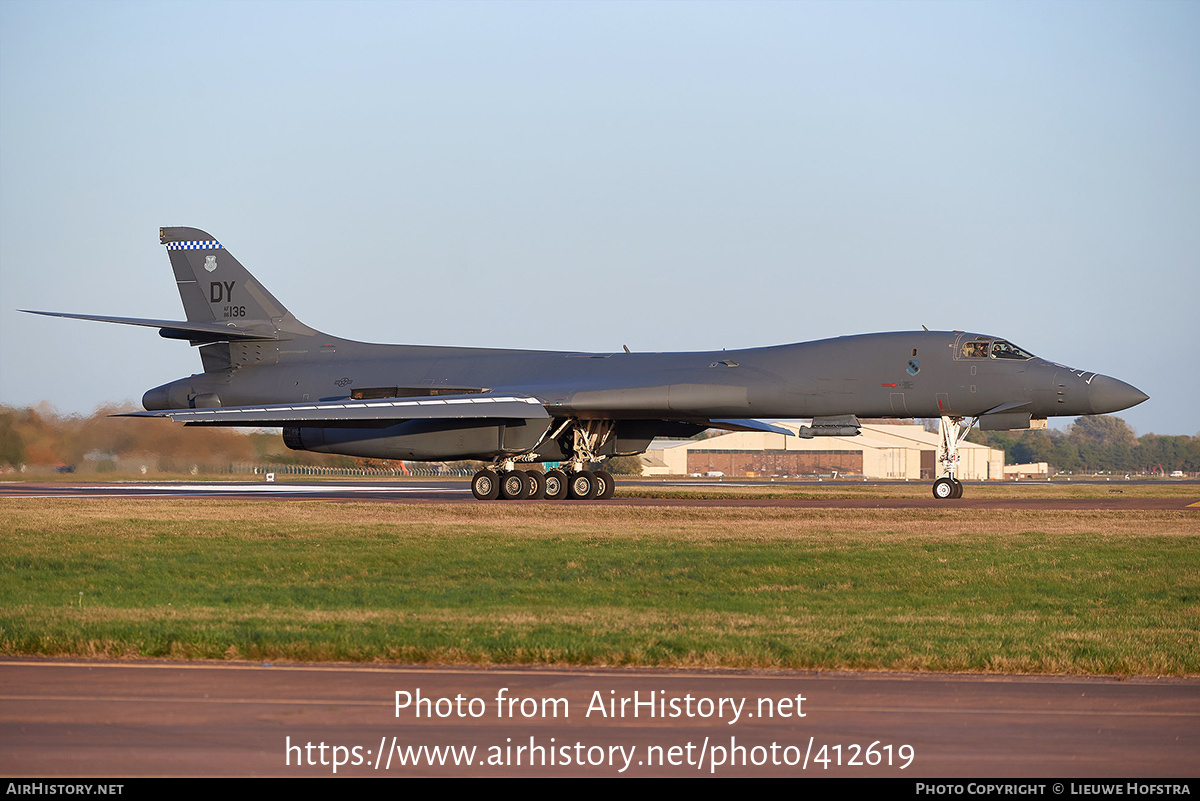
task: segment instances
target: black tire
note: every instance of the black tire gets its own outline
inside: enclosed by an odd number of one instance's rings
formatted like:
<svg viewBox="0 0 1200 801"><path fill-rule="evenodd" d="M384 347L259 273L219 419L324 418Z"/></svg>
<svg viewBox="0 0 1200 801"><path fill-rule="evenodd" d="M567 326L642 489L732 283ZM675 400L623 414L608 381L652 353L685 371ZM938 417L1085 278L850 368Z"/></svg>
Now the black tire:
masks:
<svg viewBox="0 0 1200 801"><path fill-rule="evenodd" d="M545 490L544 499L553 501L562 500L567 497L567 476L562 470L556 469L551 469L544 474Z"/></svg>
<svg viewBox="0 0 1200 801"><path fill-rule="evenodd" d="M933 494L936 499L943 500L955 498L955 486L952 479L943 477L937 480L933 485Z"/></svg>
<svg viewBox="0 0 1200 801"><path fill-rule="evenodd" d="M546 480L545 476L542 472L534 470L526 471L527 483L527 491L525 497L532 500L540 500L544 498L546 493Z"/></svg>
<svg viewBox="0 0 1200 801"><path fill-rule="evenodd" d="M500 490L499 480L497 474L493 471L486 469L477 472L472 479L471 486L472 492L475 498L481 500L492 500L497 498Z"/></svg>
<svg viewBox="0 0 1200 801"><path fill-rule="evenodd" d="M524 472L517 470L504 472L500 477L500 497L507 500L518 500L524 498L527 491L526 476Z"/></svg>
<svg viewBox="0 0 1200 801"><path fill-rule="evenodd" d="M951 496L955 499L961 499L963 495L963 486L962 482L956 479L952 479L954 486L954 494Z"/></svg>
<svg viewBox="0 0 1200 801"><path fill-rule="evenodd" d="M592 472L584 470L571 474L568 481L568 496L574 500L589 500L595 496L597 488L595 476Z"/></svg>
<svg viewBox="0 0 1200 801"><path fill-rule="evenodd" d="M612 474L605 470L600 470L595 472L596 481L598 486L598 490L595 496L597 500L607 500L613 497L615 490L615 482Z"/></svg>

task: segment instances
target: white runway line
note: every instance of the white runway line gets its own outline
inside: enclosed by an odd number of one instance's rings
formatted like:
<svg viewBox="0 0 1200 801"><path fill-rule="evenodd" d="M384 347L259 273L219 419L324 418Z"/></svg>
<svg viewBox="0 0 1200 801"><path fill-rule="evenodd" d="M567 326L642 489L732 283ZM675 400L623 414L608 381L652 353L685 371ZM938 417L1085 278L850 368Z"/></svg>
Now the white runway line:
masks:
<svg viewBox="0 0 1200 801"><path fill-rule="evenodd" d="M219 495L255 493L272 494L367 493L388 493L393 494L416 493L467 493L468 489L385 485L282 485L260 484L169 484L155 485L124 486L117 491L108 492L101 488L73 486L64 487L62 492L46 494L14 495L7 497L42 498L94 497L136 497L158 493L182 493Z"/></svg>

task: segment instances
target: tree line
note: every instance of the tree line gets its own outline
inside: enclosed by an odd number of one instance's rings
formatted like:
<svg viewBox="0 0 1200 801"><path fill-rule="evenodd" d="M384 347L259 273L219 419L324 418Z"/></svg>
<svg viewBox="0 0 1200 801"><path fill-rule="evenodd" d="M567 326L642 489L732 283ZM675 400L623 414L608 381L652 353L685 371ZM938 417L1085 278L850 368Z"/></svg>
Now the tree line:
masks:
<svg viewBox="0 0 1200 801"><path fill-rule="evenodd" d="M1200 472L1200 436L1164 436L1151 433L1138 437L1122 418L1108 415L1078 417L1065 433L1053 429L988 432L973 430L967 440L1003 450L1008 463L1046 462L1055 470L1061 472L1114 472L1146 474L1179 470L1186 472Z"/></svg>
<svg viewBox="0 0 1200 801"><path fill-rule="evenodd" d="M140 410L133 406L103 405L87 416L63 414L44 402L33 407L17 408L0 406L0 465L10 467L57 467L61 469L108 471L142 467L161 473L187 472L193 465L226 465L238 462L254 462L348 468L392 466L375 460L289 450L279 434L232 428L183 426L165 419L114 417L123 412Z"/></svg>

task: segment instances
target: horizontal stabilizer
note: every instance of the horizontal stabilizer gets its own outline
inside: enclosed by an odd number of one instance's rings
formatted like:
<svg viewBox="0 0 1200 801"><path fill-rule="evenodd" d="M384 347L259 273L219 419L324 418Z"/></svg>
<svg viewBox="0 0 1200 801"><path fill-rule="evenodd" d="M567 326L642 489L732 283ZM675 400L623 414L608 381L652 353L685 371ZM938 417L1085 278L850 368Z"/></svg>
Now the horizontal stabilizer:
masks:
<svg viewBox="0 0 1200 801"><path fill-rule="evenodd" d="M539 399L523 395L475 393L468 395L402 399L345 400L251 406L164 410L126 413L118 416L137 417L165 417L188 424L242 426L278 426L288 423L338 424L423 419L545 419L550 417Z"/></svg>
<svg viewBox="0 0 1200 801"><path fill-rule="evenodd" d="M173 339L184 339L199 342L262 340L276 340L280 338L274 326L267 322L245 322L240 324L216 322L185 321L78 314L31 310L19 310L23 312L47 316L159 328L161 337Z"/></svg>

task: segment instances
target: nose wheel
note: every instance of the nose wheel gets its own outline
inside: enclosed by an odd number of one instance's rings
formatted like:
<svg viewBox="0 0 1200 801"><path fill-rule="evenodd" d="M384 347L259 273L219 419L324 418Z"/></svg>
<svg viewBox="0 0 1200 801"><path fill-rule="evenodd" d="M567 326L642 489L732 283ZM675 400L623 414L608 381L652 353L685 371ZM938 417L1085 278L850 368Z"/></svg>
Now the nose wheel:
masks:
<svg viewBox="0 0 1200 801"><path fill-rule="evenodd" d="M940 500L945 499L954 499L961 498L963 493L963 487L961 482L954 478L943 477L935 482L933 486L933 493L934 497Z"/></svg>

